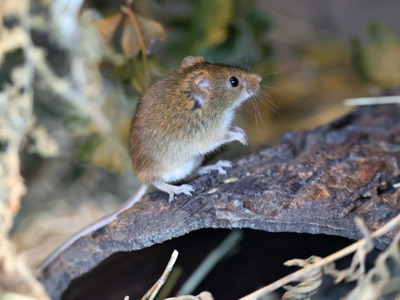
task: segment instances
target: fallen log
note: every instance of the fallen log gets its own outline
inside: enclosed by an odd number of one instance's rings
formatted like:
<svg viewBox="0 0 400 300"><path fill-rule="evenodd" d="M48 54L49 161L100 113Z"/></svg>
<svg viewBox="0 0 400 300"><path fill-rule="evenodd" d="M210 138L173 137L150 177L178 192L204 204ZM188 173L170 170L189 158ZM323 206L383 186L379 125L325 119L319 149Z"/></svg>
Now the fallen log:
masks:
<svg viewBox="0 0 400 300"><path fill-rule="evenodd" d="M180 195L172 203L168 203L168 195L162 192L152 192L131 208L119 215L116 221L78 240L57 258L39 277L52 299L60 299L63 292L74 278L86 273L115 252L139 250L189 233L204 228L249 228L273 232L291 232L335 235L357 240L362 236L354 222L354 216L362 217L369 229L375 230L398 214L400 206L400 190L396 188L396 183L400 182L400 105L385 105L360 108L333 122L308 131L286 132L275 146L262 149L255 153L236 160L225 176L219 176L216 172L198 177L189 183L196 189L192 197ZM377 249L385 249L390 243L394 235L390 233L376 240Z"/></svg>

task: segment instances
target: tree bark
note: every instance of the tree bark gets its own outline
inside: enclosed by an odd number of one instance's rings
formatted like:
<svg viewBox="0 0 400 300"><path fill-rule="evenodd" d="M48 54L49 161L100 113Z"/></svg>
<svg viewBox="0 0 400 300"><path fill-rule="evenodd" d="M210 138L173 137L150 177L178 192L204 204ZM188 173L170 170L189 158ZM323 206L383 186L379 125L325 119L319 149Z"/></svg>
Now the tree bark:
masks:
<svg viewBox="0 0 400 300"><path fill-rule="evenodd" d="M392 186L400 181L400 105L385 105L360 108L336 121L309 131L286 132L275 146L262 149L258 152L235 161L233 168L228 170L226 176L219 176L217 172L199 177L189 182L196 189L192 196L179 195L173 203L168 203L168 194L158 191L149 194L131 208L119 215L117 220L77 241L64 252L39 277L52 299L59 299L71 280L87 272L115 252L139 250L202 228L249 228L273 232L291 232L336 235L358 240L361 235L354 222L354 216L362 217L369 229L375 230L398 214L400 206L399 190ZM380 249L386 248L392 240L392 233L378 239L376 245Z"/></svg>

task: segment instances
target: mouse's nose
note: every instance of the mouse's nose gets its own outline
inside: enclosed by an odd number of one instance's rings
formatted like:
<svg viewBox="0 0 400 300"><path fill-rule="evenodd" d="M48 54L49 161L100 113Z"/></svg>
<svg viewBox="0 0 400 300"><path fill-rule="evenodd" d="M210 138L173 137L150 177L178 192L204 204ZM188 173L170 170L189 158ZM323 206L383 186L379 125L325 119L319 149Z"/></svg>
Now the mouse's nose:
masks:
<svg viewBox="0 0 400 300"><path fill-rule="evenodd" d="M262 79L260 75L257 74L257 78L258 82L261 82Z"/></svg>

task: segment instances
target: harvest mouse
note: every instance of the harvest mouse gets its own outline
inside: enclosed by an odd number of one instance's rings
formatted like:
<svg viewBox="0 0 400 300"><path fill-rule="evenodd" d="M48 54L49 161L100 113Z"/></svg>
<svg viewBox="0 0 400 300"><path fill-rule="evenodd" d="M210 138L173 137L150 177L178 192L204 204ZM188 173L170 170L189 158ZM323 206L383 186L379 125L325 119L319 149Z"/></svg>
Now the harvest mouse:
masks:
<svg viewBox="0 0 400 300"><path fill-rule="evenodd" d="M168 184L184 179L198 168L203 160L204 156L222 145L236 140L246 145L246 137L244 131L232 123L236 109L242 102L256 94L259 88L260 76L235 67L206 62L203 57L190 57L185 58L180 68L175 72L151 86L143 95L132 121L130 136L130 149L136 174L140 181L146 184L152 184L159 189L168 193L170 202L174 199L174 195L183 193L190 196L194 189L189 185L184 184L179 186ZM200 174L216 169L221 173L225 173L222 167L230 167L230 162L220 162L213 166L198 169Z"/></svg>
<svg viewBox="0 0 400 300"><path fill-rule="evenodd" d="M169 194L169 202L173 201L175 195L180 194L190 195L194 190L192 186L186 184L178 185L170 184L182 180L195 172L201 175L217 169L220 174L226 174L225 168L231 167L231 163L227 161L220 161L214 165L199 168L206 154L229 142L238 141L243 144L247 144L246 135L242 129L233 124L235 110L247 99L256 95L259 89L260 76L236 67L208 62L202 57L189 56L184 59L179 69L168 76L158 81L145 91L139 103L131 124L129 140L129 148L133 161L133 166L138 178L142 184L137 193L119 209L87 227L72 237L43 262L39 269L43 270L52 260L79 238L102 227L116 219L117 215L130 207L142 198L150 184Z"/></svg>

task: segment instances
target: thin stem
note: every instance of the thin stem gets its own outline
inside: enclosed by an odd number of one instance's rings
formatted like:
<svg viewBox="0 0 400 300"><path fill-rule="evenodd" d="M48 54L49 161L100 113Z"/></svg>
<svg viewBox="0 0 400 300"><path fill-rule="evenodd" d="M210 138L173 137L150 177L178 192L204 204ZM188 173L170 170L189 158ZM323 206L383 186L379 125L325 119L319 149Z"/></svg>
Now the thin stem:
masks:
<svg viewBox="0 0 400 300"><path fill-rule="evenodd" d="M181 289L177 293L177 295L188 295L192 293L199 284L209 273L215 266L229 251L235 247L241 239L244 234L240 231L234 231L228 235L228 236L216 249L212 251L198 267L195 272L191 275L183 285Z"/></svg>
<svg viewBox="0 0 400 300"><path fill-rule="evenodd" d="M121 6L121 10L126 14L127 14L135 29L138 37L138 39L142 54L144 71L144 77L145 81L144 82L145 88L147 87L148 83L148 74L147 61L146 48L144 43L143 36L142 36L139 24L135 15L131 9L125 6Z"/></svg>
<svg viewBox="0 0 400 300"><path fill-rule="evenodd" d="M321 267L331 262L335 261L356 251L366 243L368 239L364 238L360 240L347 247L320 260L315 263L297 271L282 278L238 300L254 300L291 282L295 281L303 276L310 271ZM379 237L383 235L393 229L400 224L400 214L394 218L382 227L371 234L371 238Z"/></svg>
<svg viewBox="0 0 400 300"><path fill-rule="evenodd" d="M158 280L146 293L141 299L141 300L145 300L150 299L148 300L153 300L167 279L177 259L178 255L178 251L174 250L168 263L162 275Z"/></svg>
<svg viewBox="0 0 400 300"><path fill-rule="evenodd" d="M383 97L370 97L345 99L343 103L347 106L356 106L369 105L390 104L400 103L400 96L387 96Z"/></svg>

